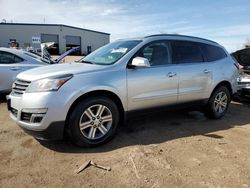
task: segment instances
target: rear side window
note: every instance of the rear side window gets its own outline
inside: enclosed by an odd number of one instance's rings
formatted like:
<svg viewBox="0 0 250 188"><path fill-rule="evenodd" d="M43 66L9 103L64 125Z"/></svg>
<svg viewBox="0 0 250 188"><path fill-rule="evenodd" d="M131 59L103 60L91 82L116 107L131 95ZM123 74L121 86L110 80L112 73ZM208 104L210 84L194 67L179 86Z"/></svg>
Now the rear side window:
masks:
<svg viewBox="0 0 250 188"><path fill-rule="evenodd" d="M179 63L177 64L188 63L192 63L203 62L203 56L200 48L198 43L186 41L173 41L172 43L171 41L172 51L172 57L173 63Z"/></svg>
<svg viewBox="0 0 250 188"><path fill-rule="evenodd" d="M23 61L23 59L11 53L0 51L0 64L7 64L18 63L22 61Z"/></svg>
<svg viewBox="0 0 250 188"><path fill-rule="evenodd" d="M227 56L223 49L219 47L207 44L200 44L202 50L206 58L206 61L209 62L216 61L224 58L227 57Z"/></svg>

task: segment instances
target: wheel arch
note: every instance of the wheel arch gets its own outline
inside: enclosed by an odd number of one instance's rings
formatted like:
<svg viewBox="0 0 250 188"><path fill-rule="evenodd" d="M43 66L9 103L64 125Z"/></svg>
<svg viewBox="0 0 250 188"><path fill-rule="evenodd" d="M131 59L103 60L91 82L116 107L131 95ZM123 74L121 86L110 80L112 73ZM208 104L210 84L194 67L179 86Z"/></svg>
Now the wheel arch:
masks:
<svg viewBox="0 0 250 188"><path fill-rule="evenodd" d="M233 91L231 83L228 81L224 80L224 81L219 82L215 87L212 92L210 96L211 97L213 93L214 93L216 89L222 86L225 86L229 91L231 97L233 95Z"/></svg>
<svg viewBox="0 0 250 188"><path fill-rule="evenodd" d="M77 98L71 105L67 113L66 119L65 130L68 128L69 122L68 123L70 115L72 112L74 108L79 102L83 100L91 97L95 97L99 96L106 97L114 101L118 108L120 116L120 122L124 122L123 121L125 117L125 112L121 99L113 92L106 90L93 90L95 91L90 91L86 93L85 93Z"/></svg>

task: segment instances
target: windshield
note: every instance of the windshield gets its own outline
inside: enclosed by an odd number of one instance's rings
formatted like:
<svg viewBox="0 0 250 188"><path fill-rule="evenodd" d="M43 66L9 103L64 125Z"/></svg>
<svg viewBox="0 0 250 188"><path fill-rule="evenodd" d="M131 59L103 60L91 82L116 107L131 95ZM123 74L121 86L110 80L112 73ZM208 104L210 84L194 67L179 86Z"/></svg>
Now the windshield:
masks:
<svg viewBox="0 0 250 188"><path fill-rule="evenodd" d="M80 62L87 63L95 64L106 65L112 64L119 60L119 59L127 53L138 44L142 41L138 40L130 40L128 41L117 41L106 45L98 49L84 58L80 60Z"/></svg>

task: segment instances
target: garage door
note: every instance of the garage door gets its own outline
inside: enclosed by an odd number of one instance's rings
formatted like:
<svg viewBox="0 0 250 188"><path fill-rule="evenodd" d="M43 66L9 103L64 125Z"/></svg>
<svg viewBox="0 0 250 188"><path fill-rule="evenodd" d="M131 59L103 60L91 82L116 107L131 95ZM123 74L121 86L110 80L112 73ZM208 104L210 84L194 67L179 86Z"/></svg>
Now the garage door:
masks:
<svg viewBox="0 0 250 188"><path fill-rule="evenodd" d="M81 37L79 36L66 36L66 44L72 45L76 45L80 46L81 44Z"/></svg>
<svg viewBox="0 0 250 188"><path fill-rule="evenodd" d="M41 41L42 43L47 42L54 42L58 44L58 35L50 34L41 34Z"/></svg>
<svg viewBox="0 0 250 188"><path fill-rule="evenodd" d="M81 47L81 37L79 36L71 36L67 35L66 38L66 50L69 50L74 47ZM75 54L73 55L80 55L81 51L76 51L78 52L75 52L71 55Z"/></svg>
<svg viewBox="0 0 250 188"><path fill-rule="evenodd" d="M49 49L48 50L48 51L51 55L55 55L59 54L59 42L58 35L52 34L41 34L41 41L42 43L49 42L53 42L55 43L53 47Z"/></svg>

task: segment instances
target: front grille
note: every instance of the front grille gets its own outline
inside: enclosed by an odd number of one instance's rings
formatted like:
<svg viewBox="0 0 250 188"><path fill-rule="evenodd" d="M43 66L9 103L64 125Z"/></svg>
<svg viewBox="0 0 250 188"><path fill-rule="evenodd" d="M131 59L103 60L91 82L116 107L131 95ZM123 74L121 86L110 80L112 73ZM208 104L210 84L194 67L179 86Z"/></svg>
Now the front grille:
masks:
<svg viewBox="0 0 250 188"><path fill-rule="evenodd" d="M30 81L26 81L18 79L14 82L12 89L13 94L18 95L22 95L24 93L31 82Z"/></svg>
<svg viewBox="0 0 250 188"><path fill-rule="evenodd" d="M239 85L250 85L250 82L238 82Z"/></svg>
<svg viewBox="0 0 250 188"><path fill-rule="evenodd" d="M14 108L10 107L10 111L16 118L17 116L18 112L19 111Z"/></svg>

